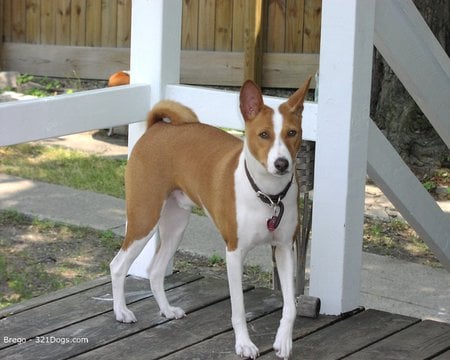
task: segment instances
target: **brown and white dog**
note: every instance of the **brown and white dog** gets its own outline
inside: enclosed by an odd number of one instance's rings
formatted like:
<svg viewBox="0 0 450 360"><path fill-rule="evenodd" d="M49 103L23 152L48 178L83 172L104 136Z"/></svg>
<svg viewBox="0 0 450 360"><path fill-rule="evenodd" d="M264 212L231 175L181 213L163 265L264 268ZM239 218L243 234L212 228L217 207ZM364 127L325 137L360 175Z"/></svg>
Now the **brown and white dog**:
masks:
<svg viewBox="0 0 450 360"><path fill-rule="evenodd" d="M126 173L127 230L122 248L110 264L115 316L118 321L128 323L137 321L134 314L127 308L124 295L124 281L130 266L159 227L160 244L148 271L152 291L162 314L169 319L185 317L183 309L169 305L164 290L164 277L167 267L181 240L188 221L192 206L198 205L208 214L225 240L227 269L232 309L232 323L235 333L235 351L240 356L255 359L258 355L258 349L249 338L245 314L242 285L243 261L249 250L260 244L269 244L276 247L276 258L283 295L283 313L273 346L280 358L288 358L292 348L292 332L296 314L294 288L294 269L293 240L298 227L297 220L297 204L298 188L295 176L295 159L301 143L303 102L310 83L310 79L276 110L264 105L260 89L251 81L245 81L240 92L240 109L245 122L245 141L241 140L217 128L199 123L197 117L189 108L172 101L162 101L155 106L148 115L148 129L136 144L131 154Z"/></svg>

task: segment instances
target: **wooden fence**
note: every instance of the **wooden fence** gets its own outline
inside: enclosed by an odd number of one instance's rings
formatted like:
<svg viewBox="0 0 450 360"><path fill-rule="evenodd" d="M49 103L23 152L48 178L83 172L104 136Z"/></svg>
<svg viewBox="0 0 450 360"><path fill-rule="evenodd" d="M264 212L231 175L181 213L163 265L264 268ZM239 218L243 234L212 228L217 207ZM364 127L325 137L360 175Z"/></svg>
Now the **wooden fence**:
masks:
<svg viewBox="0 0 450 360"><path fill-rule="evenodd" d="M181 83L219 85L239 85L244 77L249 77L248 67L256 66L256 72L262 85L277 87L296 87L309 74L313 74L317 70L320 38L321 0L183 0L181 72ZM15 70L38 75L91 78L107 78L109 74L115 71L129 68L129 56L131 20L131 0L0 0L1 70ZM251 43L251 36L259 26L256 42Z"/></svg>

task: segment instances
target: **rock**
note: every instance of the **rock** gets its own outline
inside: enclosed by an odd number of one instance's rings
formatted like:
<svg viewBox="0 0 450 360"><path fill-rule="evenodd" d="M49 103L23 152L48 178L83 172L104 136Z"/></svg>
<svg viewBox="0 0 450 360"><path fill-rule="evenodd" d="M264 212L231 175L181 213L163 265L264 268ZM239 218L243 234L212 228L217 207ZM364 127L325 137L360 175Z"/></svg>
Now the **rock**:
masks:
<svg viewBox="0 0 450 360"><path fill-rule="evenodd" d="M4 72L0 72L0 88L16 88L17 86L17 78L20 74L16 71L2 71Z"/></svg>

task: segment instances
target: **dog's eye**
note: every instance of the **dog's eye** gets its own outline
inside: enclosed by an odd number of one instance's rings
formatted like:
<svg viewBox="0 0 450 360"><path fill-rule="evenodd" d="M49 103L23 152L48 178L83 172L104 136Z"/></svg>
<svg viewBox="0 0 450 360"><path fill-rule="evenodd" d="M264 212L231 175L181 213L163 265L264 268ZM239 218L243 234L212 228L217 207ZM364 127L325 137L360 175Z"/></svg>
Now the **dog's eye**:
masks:
<svg viewBox="0 0 450 360"><path fill-rule="evenodd" d="M269 136L268 132L264 131L260 133L259 136L260 137L263 139L269 139L270 136Z"/></svg>
<svg viewBox="0 0 450 360"><path fill-rule="evenodd" d="M297 135L297 131L295 130L289 130L287 134L288 137L295 137Z"/></svg>

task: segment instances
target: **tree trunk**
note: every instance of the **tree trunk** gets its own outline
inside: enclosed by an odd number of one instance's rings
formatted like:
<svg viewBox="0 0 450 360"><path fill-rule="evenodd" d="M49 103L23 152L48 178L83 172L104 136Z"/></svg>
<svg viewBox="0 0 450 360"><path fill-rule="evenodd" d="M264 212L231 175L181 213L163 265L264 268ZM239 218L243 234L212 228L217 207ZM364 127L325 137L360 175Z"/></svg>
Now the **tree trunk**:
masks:
<svg viewBox="0 0 450 360"><path fill-rule="evenodd" d="M374 51L374 60L372 86L371 117L387 137L405 161L420 178L446 163L450 154L447 147L388 65L379 53ZM446 52L450 54L450 0L413 0L416 6L432 31Z"/></svg>

